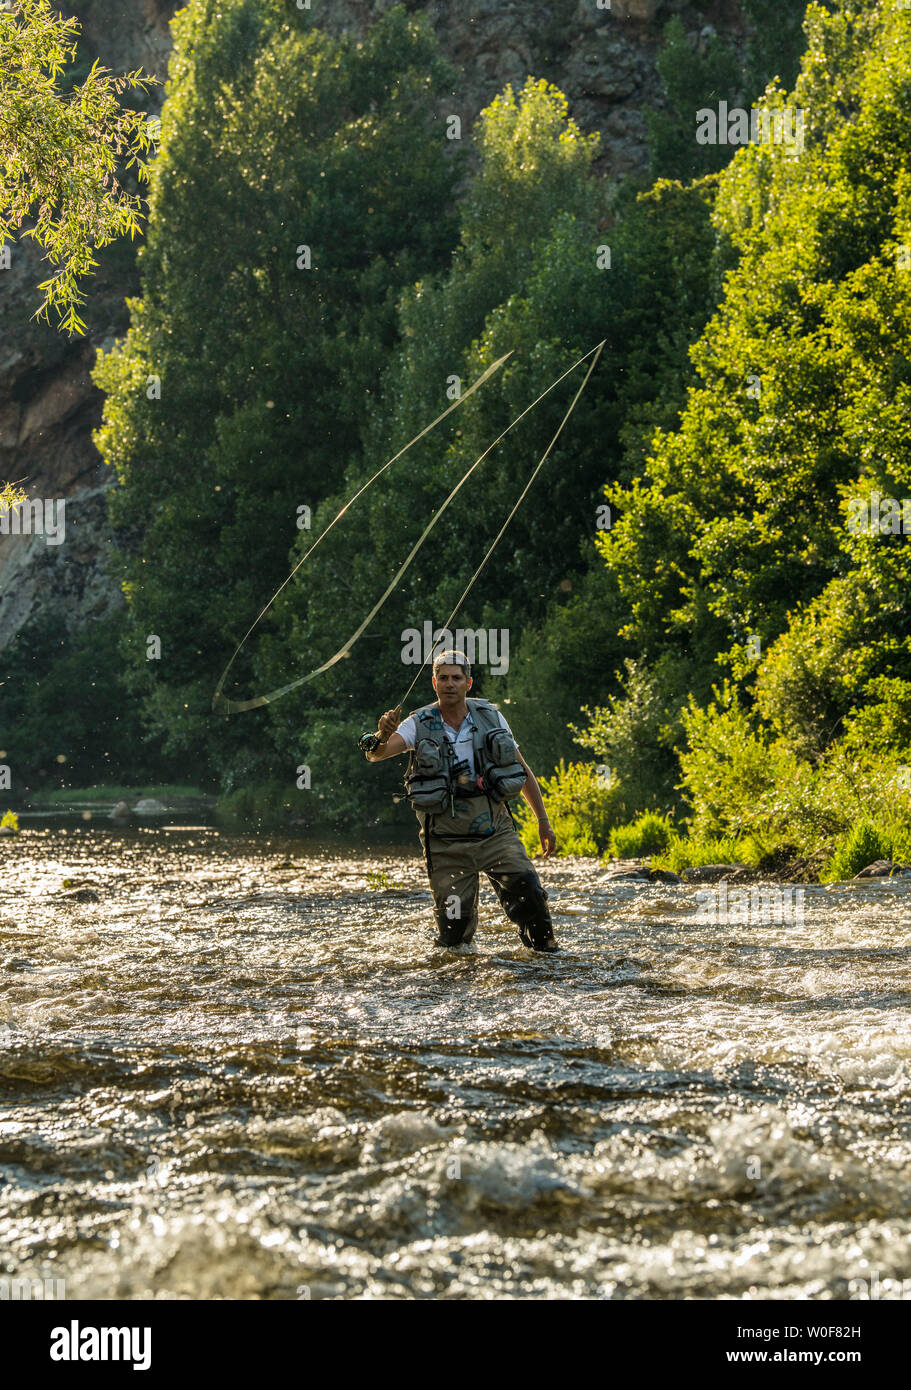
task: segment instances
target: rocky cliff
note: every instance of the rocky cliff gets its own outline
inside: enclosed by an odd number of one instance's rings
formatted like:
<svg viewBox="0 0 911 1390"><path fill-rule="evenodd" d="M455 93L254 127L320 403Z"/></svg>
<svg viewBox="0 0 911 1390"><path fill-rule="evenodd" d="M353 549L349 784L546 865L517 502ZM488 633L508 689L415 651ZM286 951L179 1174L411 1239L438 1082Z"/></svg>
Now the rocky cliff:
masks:
<svg viewBox="0 0 911 1390"><path fill-rule="evenodd" d="M91 432L101 420L101 396L88 377L98 346L105 347L128 326L124 296L138 291L131 248L115 244L101 253L99 275L86 286L91 299L87 337L74 340L30 319L40 300L35 285L48 273L33 242L23 241L10 247L10 268L0 270L0 480L22 480L31 499L66 499L64 544L52 544L41 534L0 535L0 652L30 618L49 608L61 624L77 628L123 601L104 564L109 544L103 496L112 479L91 442ZM450 110L460 114L466 134L482 108L509 82L518 91L528 74L549 79L566 93L574 119L587 131L601 132L600 172L608 178L646 170L646 111L662 103L655 66L663 25L678 12L694 41L702 46L714 31L741 42L744 36L739 5L730 0L695 5L678 0L614 0L601 9L597 0L554 0L540 7L517 0L480 0L469 6L435 0L418 8L429 16L444 51L461 72ZM115 72L141 67L165 83L175 0L60 0L59 8L82 24L82 55L99 58ZM361 33L397 0L310 0L315 19L333 33ZM148 109L160 110L164 86L152 88Z"/></svg>

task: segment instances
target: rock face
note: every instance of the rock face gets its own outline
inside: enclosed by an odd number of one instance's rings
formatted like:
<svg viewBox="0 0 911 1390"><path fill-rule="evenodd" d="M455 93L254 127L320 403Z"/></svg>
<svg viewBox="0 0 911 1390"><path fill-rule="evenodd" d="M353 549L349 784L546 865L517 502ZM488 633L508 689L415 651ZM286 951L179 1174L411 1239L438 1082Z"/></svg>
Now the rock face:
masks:
<svg viewBox="0 0 911 1390"><path fill-rule="evenodd" d="M117 584L104 567L110 544L103 494L112 481L90 438L101 419L101 396L88 377L98 348L106 349L129 325L123 296L137 292L133 269L111 255L87 287L91 302L91 328L86 338L69 340L51 327L30 320L41 299L35 287L49 272L34 241L24 240L10 246L10 269L0 269L0 480L23 481L30 499L66 499L64 544L49 545L44 535L0 535L0 653L25 623L47 607L73 631L123 603ZM516 94L528 75L555 82L567 96L573 117L585 131L602 133L598 172L607 177L646 171L646 112L662 102L654 62L665 22L678 13L693 39L701 44L713 29L740 42L743 37L740 5L669 0L613 0L608 9L591 0L555 0L543 7L512 0L479 0L470 7L434 0L419 8L430 20L444 53L460 70L456 89L443 100L446 114L459 114L466 137L481 110L510 82ZM80 20L86 51L117 73L139 67L165 82L171 42L169 26L179 0L58 0L53 7ZM327 31L361 36L397 0L335 0L325 8ZM163 85L151 90L147 109L160 111Z"/></svg>

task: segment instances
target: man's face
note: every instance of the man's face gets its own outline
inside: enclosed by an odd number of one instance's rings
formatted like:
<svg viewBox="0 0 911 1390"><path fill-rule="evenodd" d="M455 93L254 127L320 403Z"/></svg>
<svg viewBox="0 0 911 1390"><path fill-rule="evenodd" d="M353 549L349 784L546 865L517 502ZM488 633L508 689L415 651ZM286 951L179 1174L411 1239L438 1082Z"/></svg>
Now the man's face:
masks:
<svg viewBox="0 0 911 1390"><path fill-rule="evenodd" d="M433 685L443 707L456 706L463 700L471 687L473 678L466 676L465 668L459 665L440 665L433 678Z"/></svg>

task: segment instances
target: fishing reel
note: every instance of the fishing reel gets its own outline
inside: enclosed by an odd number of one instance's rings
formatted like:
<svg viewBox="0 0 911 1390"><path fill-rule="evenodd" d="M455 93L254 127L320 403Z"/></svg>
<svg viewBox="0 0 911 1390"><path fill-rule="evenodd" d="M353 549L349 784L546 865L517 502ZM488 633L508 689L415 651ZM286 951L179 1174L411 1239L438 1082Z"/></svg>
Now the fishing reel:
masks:
<svg viewBox="0 0 911 1390"><path fill-rule="evenodd" d="M374 751L376 747L380 745L381 741L377 733L371 732L365 732L359 737L357 745L361 752L366 753Z"/></svg>
<svg viewBox="0 0 911 1390"><path fill-rule="evenodd" d="M459 797L472 797L478 795L478 785L472 781L470 769L467 759L463 759L452 763L450 768L454 785L454 796Z"/></svg>

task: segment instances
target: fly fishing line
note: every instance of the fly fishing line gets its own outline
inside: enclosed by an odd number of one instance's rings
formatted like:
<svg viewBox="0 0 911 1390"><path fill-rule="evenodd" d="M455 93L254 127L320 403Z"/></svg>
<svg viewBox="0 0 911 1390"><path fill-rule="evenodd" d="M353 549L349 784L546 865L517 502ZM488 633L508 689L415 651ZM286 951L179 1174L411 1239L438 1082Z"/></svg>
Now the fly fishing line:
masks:
<svg viewBox="0 0 911 1390"><path fill-rule="evenodd" d="M549 454L580 397L606 341L602 342L578 359L513 420L469 468L449 494L427 525L396 574L366 617L343 646L325 662L307 674L269 692L246 700L232 700L221 693L229 671L251 633L303 563L358 497L390 466L483 383L511 354L506 354L495 363L457 400L407 444L359 489L313 544L263 609L241 641L223 673L213 698L213 709L223 707L226 713L237 713L269 704L328 670L347 654L384 605L432 530L476 468L515 426L567 377L591 356L595 355L584 380L554 436L497 537L485 556L465 592L471 587L509 523ZM465 598L464 593L459 601L459 607Z"/></svg>

